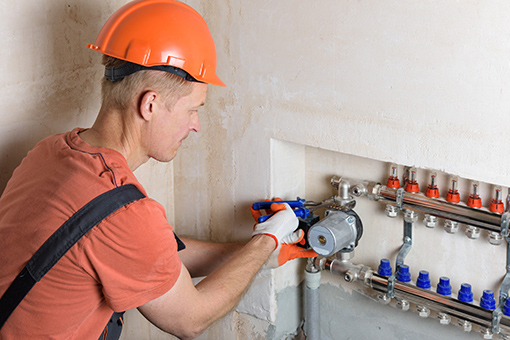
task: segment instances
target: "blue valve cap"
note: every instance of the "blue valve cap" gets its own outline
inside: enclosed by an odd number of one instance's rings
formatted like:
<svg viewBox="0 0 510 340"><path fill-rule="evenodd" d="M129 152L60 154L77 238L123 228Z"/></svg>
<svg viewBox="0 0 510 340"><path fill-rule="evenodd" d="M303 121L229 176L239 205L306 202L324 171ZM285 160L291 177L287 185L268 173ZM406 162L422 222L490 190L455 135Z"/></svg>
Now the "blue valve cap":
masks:
<svg viewBox="0 0 510 340"><path fill-rule="evenodd" d="M505 301L505 303L502 309L504 315L509 316L510 316L510 298L507 298Z"/></svg>
<svg viewBox="0 0 510 340"><path fill-rule="evenodd" d="M437 293L441 294L446 296L451 295L451 290L450 279L447 277L443 277L445 276L441 277L440 276L439 283L437 286Z"/></svg>
<svg viewBox="0 0 510 340"><path fill-rule="evenodd" d="M398 281L406 283L411 281L411 275L409 271L409 266L403 264L398 267L396 275L396 278Z"/></svg>
<svg viewBox="0 0 510 340"><path fill-rule="evenodd" d="M424 270L420 270L418 278L416 282L416 286L423 289L429 289L431 288L431 284L429 276L429 272Z"/></svg>
<svg viewBox="0 0 510 340"><path fill-rule="evenodd" d="M380 264L378 268L378 274L382 276L388 277L392 275L392 268L389 260L385 258L384 258L380 260Z"/></svg>
<svg viewBox="0 0 510 340"><path fill-rule="evenodd" d="M483 309L494 310L496 307L496 301L494 297L494 292L490 290L484 290L482 296L480 300L480 307L485 308Z"/></svg>
<svg viewBox="0 0 510 340"><path fill-rule="evenodd" d="M461 286L461 287L458 293L458 300L462 302L471 303L473 302L473 297L472 288L470 284L466 283L462 283Z"/></svg>

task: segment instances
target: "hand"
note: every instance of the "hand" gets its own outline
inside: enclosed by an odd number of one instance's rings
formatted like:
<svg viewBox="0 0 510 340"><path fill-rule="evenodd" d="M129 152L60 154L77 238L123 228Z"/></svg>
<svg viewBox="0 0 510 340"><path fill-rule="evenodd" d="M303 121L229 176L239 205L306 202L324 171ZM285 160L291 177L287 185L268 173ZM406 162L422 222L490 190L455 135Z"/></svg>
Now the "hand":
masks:
<svg viewBox="0 0 510 340"><path fill-rule="evenodd" d="M297 245L303 242L305 234L303 230L299 229L282 240L282 242L273 252L266 263L266 267L272 268L276 268L284 264L288 261L298 258L304 258L317 257L318 255L316 252L310 249L308 250Z"/></svg>
<svg viewBox="0 0 510 340"><path fill-rule="evenodd" d="M270 268L276 268L293 259L302 258L316 257L319 255L312 250L307 250L299 246L298 243L303 243L304 241L305 234L303 230L299 229L288 234L277 242L277 246L266 263L266 266ZM274 214L279 211L288 209L284 204L278 204L274 203L266 213L269 214ZM261 215L260 211L251 209L251 212L256 222ZM255 226L255 228L267 222L277 216L273 216L266 221ZM281 198L276 198L275 201L281 201ZM297 224L296 228L299 223L296 217Z"/></svg>
<svg viewBox="0 0 510 340"><path fill-rule="evenodd" d="M292 209L287 203L279 204L273 203L270 208L270 212L274 214L266 221L255 225L252 237L259 234L264 234L272 237L276 243L275 250L279 246L283 239L293 233L299 225L299 222ZM253 215L256 221L261 215L260 211L251 209Z"/></svg>

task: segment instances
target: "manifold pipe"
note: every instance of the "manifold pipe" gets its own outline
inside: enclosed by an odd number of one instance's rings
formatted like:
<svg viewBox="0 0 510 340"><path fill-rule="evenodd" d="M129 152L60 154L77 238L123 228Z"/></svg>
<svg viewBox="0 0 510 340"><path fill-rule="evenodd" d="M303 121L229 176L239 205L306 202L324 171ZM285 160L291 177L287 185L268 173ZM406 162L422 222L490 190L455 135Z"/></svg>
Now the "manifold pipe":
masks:
<svg viewBox="0 0 510 340"><path fill-rule="evenodd" d="M352 188L351 192L355 197L366 196L372 200L387 204L399 206L403 208L445 219L456 221L460 223L496 232L501 232L502 219L502 215L492 212L485 208L473 208L463 204L457 204L448 202L442 198L430 198L421 193L410 193L404 192L400 203L399 201L396 190L376 182L348 179L347 181L350 183ZM331 177L331 185L340 191L341 182L346 180L338 176Z"/></svg>
<svg viewBox="0 0 510 340"><path fill-rule="evenodd" d="M501 215L491 212L485 208L478 209L469 207L462 204L456 204L448 202L442 199L436 199L430 198L421 193L412 194L404 192L402 200L402 207L419 212L436 216L440 218L449 219L462 223L491 231L501 232ZM380 186L378 194L381 202L397 203L397 195L395 190L384 186Z"/></svg>
<svg viewBox="0 0 510 340"><path fill-rule="evenodd" d="M320 340L320 307L319 292L321 273L319 269L315 265L315 258L309 258L307 264L305 271L305 333L308 340Z"/></svg>
<svg viewBox="0 0 510 340"><path fill-rule="evenodd" d="M493 329L494 325L494 317L493 312L471 303L462 302L454 298L445 296L432 291L419 288L411 284L395 281L393 288L395 298L408 301L418 305L425 306L438 313L445 313L460 320L465 320L477 325L486 329ZM343 276L347 282L359 281L363 286L371 288L380 293L388 294L388 278L381 275L374 271L369 267L362 265L355 265L347 260L331 259L325 259L327 260L320 266L333 274ZM498 322L497 327L503 336L510 336L510 318L506 317L502 317Z"/></svg>

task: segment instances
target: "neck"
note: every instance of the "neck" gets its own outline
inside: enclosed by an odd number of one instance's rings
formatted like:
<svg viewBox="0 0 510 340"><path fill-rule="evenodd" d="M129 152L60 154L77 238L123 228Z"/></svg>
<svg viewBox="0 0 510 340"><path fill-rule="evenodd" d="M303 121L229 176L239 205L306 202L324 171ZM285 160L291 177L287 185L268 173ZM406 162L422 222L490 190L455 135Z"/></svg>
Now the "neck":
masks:
<svg viewBox="0 0 510 340"><path fill-rule="evenodd" d="M135 113L129 111L121 112L117 110L106 110L101 108L96 120L91 128L80 133L80 137L91 146L108 148L116 151L122 154L125 158L131 171L135 170L141 165L146 162L149 158L143 151L141 140L142 134L142 122L137 121Z"/></svg>

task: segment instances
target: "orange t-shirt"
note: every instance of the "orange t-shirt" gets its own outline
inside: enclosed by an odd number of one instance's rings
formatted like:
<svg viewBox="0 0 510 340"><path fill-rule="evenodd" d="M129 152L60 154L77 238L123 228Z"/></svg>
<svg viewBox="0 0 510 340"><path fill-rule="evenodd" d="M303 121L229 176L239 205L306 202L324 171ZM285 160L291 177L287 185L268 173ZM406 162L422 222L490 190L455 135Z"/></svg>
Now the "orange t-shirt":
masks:
<svg viewBox="0 0 510 340"><path fill-rule="evenodd" d="M122 207L97 225L68 251L61 259L32 289L14 311L0 331L0 340L25 339L97 339L114 311L119 312L138 307L166 293L175 283L180 273L181 262L177 253L177 246L172 227L168 224L164 208L152 199L144 198ZM0 199L0 296L4 292L32 256L51 234L79 209L97 196L113 188L126 184L133 184L145 194L144 190L128 167L126 160L120 153L110 149L92 147L81 139L78 134L83 129L75 129L68 133L48 137L35 146L15 171Z"/></svg>

